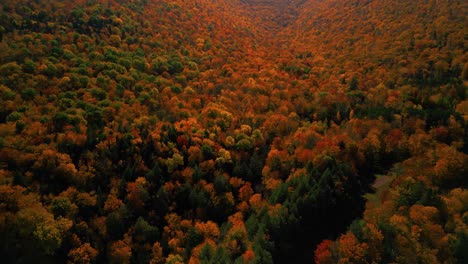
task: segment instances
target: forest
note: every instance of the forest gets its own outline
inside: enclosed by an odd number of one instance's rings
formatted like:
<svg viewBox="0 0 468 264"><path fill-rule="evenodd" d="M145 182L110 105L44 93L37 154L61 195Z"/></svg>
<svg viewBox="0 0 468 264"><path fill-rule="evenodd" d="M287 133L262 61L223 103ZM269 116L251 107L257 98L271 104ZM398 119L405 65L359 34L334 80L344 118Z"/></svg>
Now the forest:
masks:
<svg viewBox="0 0 468 264"><path fill-rule="evenodd" d="M350 263L468 263L468 39L467 0L135 0L1 0L0 5L0 253L3 263L114 263L189 264Z"/></svg>

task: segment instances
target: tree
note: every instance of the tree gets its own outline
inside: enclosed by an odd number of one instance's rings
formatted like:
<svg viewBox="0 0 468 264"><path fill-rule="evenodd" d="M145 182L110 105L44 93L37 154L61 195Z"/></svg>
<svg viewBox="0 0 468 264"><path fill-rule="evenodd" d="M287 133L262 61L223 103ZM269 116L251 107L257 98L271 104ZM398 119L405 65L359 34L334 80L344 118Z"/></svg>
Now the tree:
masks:
<svg viewBox="0 0 468 264"><path fill-rule="evenodd" d="M53 255L62 245L62 243L68 231L72 226L72 221L60 216L56 218L43 207L36 195L21 195L26 190L16 187L11 190L5 189L0 191L0 196L3 201L7 197L2 197L7 190L13 196L7 199L13 201L19 205L13 215L8 216L13 218L6 222L12 221L15 225L7 227L13 229L7 232L15 232L17 241L6 241L6 243L10 242L19 243L23 256L17 256L19 260L23 258L26 260L34 256L39 257L42 255Z"/></svg>
<svg viewBox="0 0 468 264"><path fill-rule="evenodd" d="M332 256L331 249L333 245L333 241L329 240L323 240L317 247L314 253L315 257L315 263L318 264L330 264L334 263Z"/></svg>
<svg viewBox="0 0 468 264"><path fill-rule="evenodd" d="M131 247L122 240L118 240L110 244L110 247L108 252L109 262L112 263L119 263L126 264L130 263L130 261L132 254Z"/></svg>
<svg viewBox="0 0 468 264"><path fill-rule="evenodd" d="M159 230L155 227L151 225L147 222L141 217L139 217L136 222L133 228L133 236L134 240L140 243L153 243L159 236Z"/></svg>
<svg viewBox="0 0 468 264"><path fill-rule="evenodd" d="M358 81L356 77L357 76L352 76L354 77L350 80L349 85L349 90L353 91L358 89Z"/></svg>
<svg viewBox="0 0 468 264"><path fill-rule="evenodd" d="M163 254L163 250L159 242L155 242L153 245L152 250L150 264L163 264L165 259L164 260Z"/></svg>
<svg viewBox="0 0 468 264"><path fill-rule="evenodd" d="M349 233L345 235L342 235L339 239L337 247L338 247L338 252L341 259L344 263L348 262L359 263L365 263L366 254L368 247L366 243L360 243L354 235L353 233Z"/></svg>
<svg viewBox="0 0 468 264"><path fill-rule="evenodd" d="M121 216L116 212L112 212L107 216L106 221L106 227L107 233L111 239L117 239L121 238L125 231L125 226Z"/></svg>
<svg viewBox="0 0 468 264"><path fill-rule="evenodd" d="M68 254L68 258L70 263L77 264L88 264L95 263L98 253L98 251L91 246L90 243L85 243L80 246L71 250Z"/></svg>
<svg viewBox="0 0 468 264"><path fill-rule="evenodd" d="M67 215L67 214L71 214L72 216L72 210L76 208L67 197L57 197L52 200L51 206L51 210L55 217L59 217L59 216L63 217Z"/></svg>
<svg viewBox="0 0 468 264"><path fill-rule="evenodd" d="M128 183L126 188L127 194L127 198L129 206L131 209L137 212L141 212L142 211L144 207L144 203L149 199L149 195L146 189L146 180L143 179L145 178L140 177L134 182ZM139 178L145 182L138 181Z"/></svg>
<svg viewBox="0 0 468 264"><path fill-rule="evenodd" d="M459 264L460 263L463 263L467 261L468 261L468 239L466 234L462 232L455 242L453 247L454 249L454 255L457 259Z"/></svg>

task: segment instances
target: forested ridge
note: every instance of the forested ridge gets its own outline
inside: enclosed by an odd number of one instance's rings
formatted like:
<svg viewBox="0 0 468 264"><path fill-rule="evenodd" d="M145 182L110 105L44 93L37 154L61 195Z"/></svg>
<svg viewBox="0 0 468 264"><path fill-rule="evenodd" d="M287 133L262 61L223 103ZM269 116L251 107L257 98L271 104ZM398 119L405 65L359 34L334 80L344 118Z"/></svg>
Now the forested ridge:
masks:
<svg viewBox="0 0 468 264"><path fill-rule="evenodd" d="M468 151L467 138L468 26L466 1L430 0L401 1L397 0L192 0L113 0L49 1L5 0L0 3L0 254L4 263L400 263L466 263L468 259Z"/></svg>

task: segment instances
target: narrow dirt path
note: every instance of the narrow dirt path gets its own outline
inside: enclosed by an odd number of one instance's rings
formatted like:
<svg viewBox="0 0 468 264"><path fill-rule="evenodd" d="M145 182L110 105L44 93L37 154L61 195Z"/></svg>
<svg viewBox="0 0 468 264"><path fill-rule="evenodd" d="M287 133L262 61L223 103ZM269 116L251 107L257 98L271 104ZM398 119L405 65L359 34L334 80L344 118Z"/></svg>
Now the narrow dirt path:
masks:
<svg viewBox="0 0 468 264"><path fill-rule="evenodd" d="M392 181L394 177L390 175L380 175L379 177L378 175L372 186L373 188L377 189Z"/></svg>

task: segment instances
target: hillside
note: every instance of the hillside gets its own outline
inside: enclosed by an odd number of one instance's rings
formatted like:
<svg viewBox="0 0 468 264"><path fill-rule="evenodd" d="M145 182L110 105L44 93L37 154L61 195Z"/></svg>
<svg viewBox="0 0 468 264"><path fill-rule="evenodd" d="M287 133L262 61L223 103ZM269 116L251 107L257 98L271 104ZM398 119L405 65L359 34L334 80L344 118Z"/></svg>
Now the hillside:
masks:
<svg viewBox="0 0 468 264"><path fill-rule="evenodd" d="M464 1L318 0L196 0L192 1L142 0L20 1L4 0L0 7L0 252L6 263L315 263L465 263L468 259L468 165L467 124L468 40L467 5Z"/></svg>

